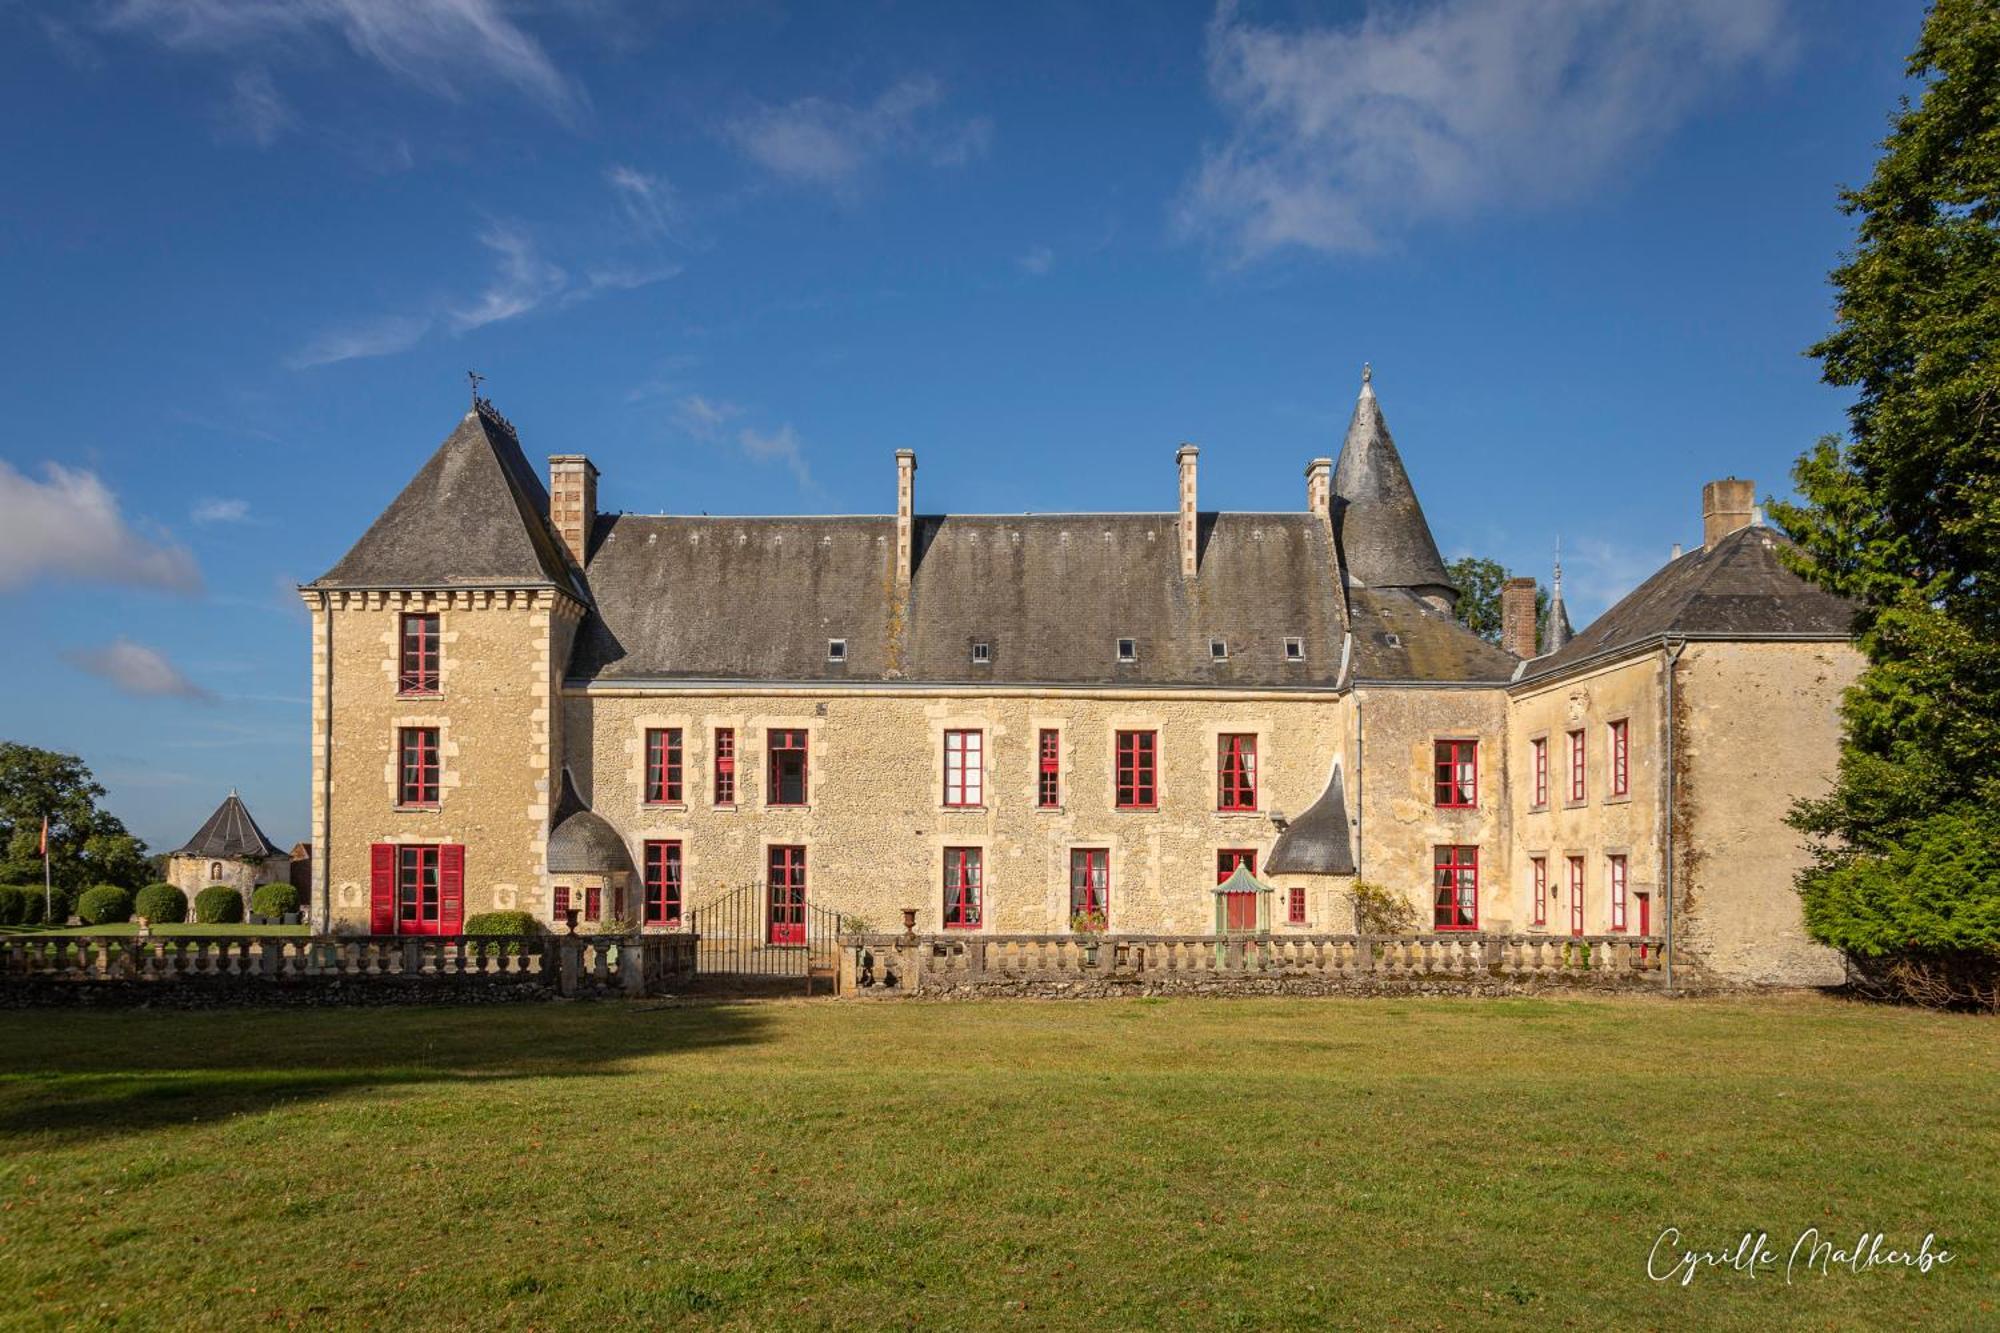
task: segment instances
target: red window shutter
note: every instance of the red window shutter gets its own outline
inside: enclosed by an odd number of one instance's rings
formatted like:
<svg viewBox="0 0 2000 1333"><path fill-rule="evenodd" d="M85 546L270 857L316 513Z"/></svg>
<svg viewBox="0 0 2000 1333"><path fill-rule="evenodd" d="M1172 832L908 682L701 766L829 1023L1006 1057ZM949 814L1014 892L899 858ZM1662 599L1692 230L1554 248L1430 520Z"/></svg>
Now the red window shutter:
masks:
<svg viewBox="0 0 2000 1333"><path fill-rule="evenodd" d="M387 935L395 933L396 848L395 844L372 844L370 859L371 872L370 934Z"/></svg>
<svg viewBox="0 0 2000 1333"><path fill-rule="evenodd" d="M445 844L438 849L440 906L439 933L449 935L461 934L463 917L464 845Z"/></svg>

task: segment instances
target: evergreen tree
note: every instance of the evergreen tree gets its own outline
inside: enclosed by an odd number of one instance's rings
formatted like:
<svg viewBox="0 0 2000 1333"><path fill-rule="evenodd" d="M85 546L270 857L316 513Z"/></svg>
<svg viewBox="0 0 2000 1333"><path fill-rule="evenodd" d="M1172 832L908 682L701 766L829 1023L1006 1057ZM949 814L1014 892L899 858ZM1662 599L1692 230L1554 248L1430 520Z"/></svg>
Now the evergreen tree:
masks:
<svg viewBox="0 0 2000 1333"><path fill-rule="evenodd" d="M1831 275L1838 296L1836 329L1813 349L1827 383L1855 390L1850 440L1822 439L1793 469L1803 504L1771 507L1799 548L1789 558L1801 574L1859 603L1855 637L1868 666L1843 703L1843 745L1835 788L1796 807L1792 823L1813 838L1814 860L1798 879L1812 936L1847 953L1868 974L1920 998L2000 1004L2000 567L2000 125L2000 4L1993 0L1936 0L1908 68L1926 86L1918 103L1903 102L1870 183L1843 195L1843 210L1858 219L1856 248Z"/></svg>

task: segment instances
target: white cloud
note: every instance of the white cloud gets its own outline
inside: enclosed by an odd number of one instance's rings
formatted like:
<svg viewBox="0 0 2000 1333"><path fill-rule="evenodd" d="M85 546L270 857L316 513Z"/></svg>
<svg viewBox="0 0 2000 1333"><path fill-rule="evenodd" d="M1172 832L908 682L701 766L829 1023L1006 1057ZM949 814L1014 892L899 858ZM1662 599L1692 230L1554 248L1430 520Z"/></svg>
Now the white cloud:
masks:
<svg viewBox="0 0 2000 1333"><path fill-rule="evenodd" d="M894 156L913 156L940 166L960 166L985 150L991 139L991 122L983 117L941 126L931 114L943 99L942 84L928 76L901 80L864 107L811 97L780 106L760 104L724 125L725 136L762 168L790 182L842 190L853 186L869 164Z"/></svg>
<svg viewBox="0 0 2000 1333"><path fill-rule="evenodd" d="M1326 251L1366 251L1411 224L1466 216L1487 208L1526 209L1572 198L1685 121L1730 75L1781 58L1788 41L1781 0L1447 0L1420 7L1372 3L1358 22L1292 29L1256 25L1223 0L1208 31L1209 84L1230 125L1226 139L1209 147L1181 202L1179 222L1189 234L1207 234L1246 260L1291 245Z"/></svg>
<svg viewBox="0 0 2000 1333"><path fill-rule="evenodd" d="M199 592L203 583L193 555L183 547L140 537L124 520L115 496L94 473L45 463L43 481L35 481L0 459L0 591L15 590L43 577L63 577L189 593Z"/></svg>
<svg viewBox="0 0 2000 1333"><path fill-rule="evenodd" d="M786 423L773 432L763 433L745 427L736 437L745 457L758 464L781 463L789 469L802 490L811 491L816 489L805 458L802 443L792 426Z"/></svg>
<svg viewBox="0 0 2000 1333"><path fill-rule="evenodd" d="M564 270L542 258L532 238L520 224L495 223L479 236L480 242L499 257L499 272L474 305L452 312L451 319L455 331L464 332L527 313L563 291L569 280Z"/></svg>
<svg viewBox="0 0 2000 1333"><path fill-rule="evenodd" d="M248 520L250 507L248 501L240 499L208 498L198 502L191 512L191 519L198 524L227 523L240 523Z"/></svg>
<svg viewBox="0 0 2000 1333"><path fill-rule="evenodd" d="M82 670L109 682L123 693L141 698L177 698L203 702L212 702L215 695L188 678L155 649L121 637L101 648L71 650L63 654L65 659Z"/></svg>
<svg viewBox="0 0 2000 1333"><path fill-rule="evenodd" d="M310 53L336 39L406 83L454 100L479 84L491 82L512 86L560 117L573 117L582 105L582 93L556 69L540 45L508 16L500 0L115 0L97 7L98 26L106 31L143 33L176 51L233 56Z"/></svg>
<svg viewBox="0 0 2000 1333"><path fill-rule="evenodd" d="M237 72L232 84L232 94L220 111L225 132L267 148L295 123L293 112L277 89L268 70L256 67Z"/></svg>
<svg viewBox="0 0 2000 1333"><path fill-rule="evenodd" d="M1017 266L1024 272L1034 276L1044 276L1051 271L1054 260L1053 250L1045 245L1036 245L1016 259Z"/></svg>
<svg viewBox="0 0 2000 1333"><path fill-rule="evenodd" d="M633 228L644 237L668 235L678 212L675 194L671 186L664 178L646 173L625 165L615 164L606 170L606 179L616 193L619 202Z"/></svg>
<svg viewBox="0 0 2000 1333"><path fill-rule="evenodd" d="M731 403L722 401L712 401L698 394L681 398L674 407L677 423L688 433L704 440L717 438L729 421L742 415L742 409Z"/></svg>
<svg viewBox="0 0 2000 1333"><path fill-rule="evenodd" d="M353 360L394 354L406 350L417 343L432 326L429 316L388 315L358 324L335 328L322 333L286 361L291 369L303 369Z"/></svg>

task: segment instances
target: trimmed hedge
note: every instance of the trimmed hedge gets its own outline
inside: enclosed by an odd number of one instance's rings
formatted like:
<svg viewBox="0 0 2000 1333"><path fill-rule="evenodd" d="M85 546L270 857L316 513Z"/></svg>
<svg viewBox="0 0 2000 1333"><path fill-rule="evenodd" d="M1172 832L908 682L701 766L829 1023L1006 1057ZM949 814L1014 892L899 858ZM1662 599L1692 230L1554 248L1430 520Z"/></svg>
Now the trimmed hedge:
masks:
<svg viewBox="0 0 2000 1333"><path fill-rule="evenodd" d="M226 885L211 885L201 890L195 897L195 921L201 924L227 924L242 923L244 916L243 897L237 889Z"/></svg>
<svg viewBox="0 0 2000 1333"><path fill-rule="evenodd" d="M133 913L133 897L127 889L110 885L98 885L85 891L80 898L77 911L84 924L92 926L122 923L129 921Z"/></svg>
<svg viewBox="0 0 2000 1333"><path fill-rule="evenodd" d="M0 925L42 925L45 903L43 886L10 885L0 887Z"/></svg>
<svg viewBox="0 0 2000 1333"><path fill-rule="evenodd" d="M462 932L467 935L514 936L534 936L543 933L541 925L530 913L519 911L495 911L475 914L463 921Z"/></svg>
<svg viewBox="0 0 2000 1333"><path fill-rule="evenodd" d="M291 884L274 882L261 885L254 889L251 896L251 912L272 920L299 909L299 891Z"/></svg>
<svg viewBox="0 0 2000 1333"><path fill-rule="evenodd" d="M185 893L175 886L164 883L152 883L139 890L134 901L134 915L144 917L150 922L174 924L186 922L189 912L189 903Z"/></svg>

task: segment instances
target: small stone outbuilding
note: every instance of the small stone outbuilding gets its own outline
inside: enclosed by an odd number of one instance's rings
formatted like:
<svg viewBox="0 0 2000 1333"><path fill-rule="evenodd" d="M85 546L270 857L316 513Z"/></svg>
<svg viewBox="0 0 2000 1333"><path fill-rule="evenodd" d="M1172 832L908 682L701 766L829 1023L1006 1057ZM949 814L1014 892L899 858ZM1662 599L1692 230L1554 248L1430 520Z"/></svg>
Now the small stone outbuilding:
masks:
<svg viewBox="0 0 2000 1333"><path fill-rule="evenodd" d="M169 855L166 881L188 894L190 900L207 886L221 884L236 888L247 900L253 888L268 882L290 882L292 858L268 839L234 789L186 845Z"/></svg>

